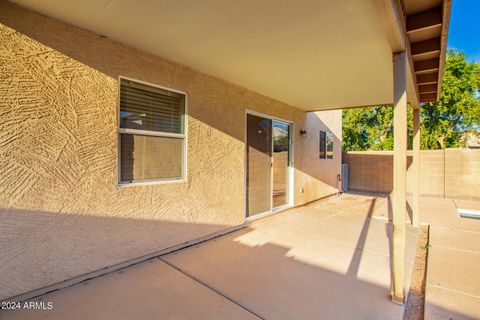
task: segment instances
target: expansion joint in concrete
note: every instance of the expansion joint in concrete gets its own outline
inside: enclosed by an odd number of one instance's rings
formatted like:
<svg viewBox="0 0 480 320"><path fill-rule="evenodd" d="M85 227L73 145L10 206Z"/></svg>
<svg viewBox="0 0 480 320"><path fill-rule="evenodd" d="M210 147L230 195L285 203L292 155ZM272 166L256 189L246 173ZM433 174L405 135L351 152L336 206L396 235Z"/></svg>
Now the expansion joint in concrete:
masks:
<svg viewBox="0 0 480 320"><path fill-rule="evenodd" d="M217 294L233 303L248 312L253 315L259 319L265 320L265 318L264 318L249 308L243 305L238 301L226 295L220 291L195 277L187 272L178 267L164 259L160 257L157 258L176 270L181 273L202 285L209 289Z"/></svg>

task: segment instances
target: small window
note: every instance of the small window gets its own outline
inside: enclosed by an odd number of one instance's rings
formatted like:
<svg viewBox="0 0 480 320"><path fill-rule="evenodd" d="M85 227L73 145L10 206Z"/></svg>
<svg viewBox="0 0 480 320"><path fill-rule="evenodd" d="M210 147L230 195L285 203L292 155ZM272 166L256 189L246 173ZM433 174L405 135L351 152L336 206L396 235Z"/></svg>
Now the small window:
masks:
<svg viewBox="0 0 480 320"><path fill-rule="evenodd" d="M120 160L119 180L121 184L136 182L175 180L183 180L185 176L185 103L186 99L185 94L146 84L127 79L120 78L120 126L119 130Z"/></svg>
<svg viewBox="0 0 480 320"><path fill-rule="evenodd" d="M326 135L326 155L327 159L333 159L333 135L331 132L327 132Z"/></svg>
<svg viewBox="0 0 480 320"><path fill-rule="evenodd" d="M319 144L319 158L322 159L333 159L333 136L332 132L320 131Z"/></svg>
<svg viewBox="0 0 480 320"><path fill-rule="evenodd" d="M320 131L319 154L319 158L321 159L325 159L326 157L326 132L324 131Z"/></svg>

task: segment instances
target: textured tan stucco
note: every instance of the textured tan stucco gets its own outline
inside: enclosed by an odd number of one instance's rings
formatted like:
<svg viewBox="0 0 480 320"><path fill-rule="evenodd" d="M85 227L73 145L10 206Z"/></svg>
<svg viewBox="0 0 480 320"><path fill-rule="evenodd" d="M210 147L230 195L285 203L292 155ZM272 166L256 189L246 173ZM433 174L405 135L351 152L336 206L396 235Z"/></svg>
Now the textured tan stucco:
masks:
<svg viewBox="0 0 480 320"><path fill-rule="evenodd" d="M336 192L336 176L340 171L341 111L306 113L298 109L185 67L111 41L105 38L23 9L4 0L0 2L0 299L19 294L144 255L242 223L245 217L245 185L244 168L245 110L250 109L291 121L295 124L294 158L295 170L294 200L296 205ZM185 183L119 187L117 183L117 113L118 79L120 75L184 91L188 94L188 175ZM318 130L329 128L335 135L335 160L318 160ZM300 138L299 129L307 130L309 138Z"/></svg>

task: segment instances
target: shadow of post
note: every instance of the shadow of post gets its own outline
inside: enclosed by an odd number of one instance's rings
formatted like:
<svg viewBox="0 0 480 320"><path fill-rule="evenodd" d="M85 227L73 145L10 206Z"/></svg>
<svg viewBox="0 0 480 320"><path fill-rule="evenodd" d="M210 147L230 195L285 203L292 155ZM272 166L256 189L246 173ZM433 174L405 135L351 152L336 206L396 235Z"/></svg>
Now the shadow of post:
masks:
<svg viewBox="0 0 480 320"><path fill-rule="evenodd" d="M351 276L355 277L357 276L360 263L362 254L362 249L364 248L369 227L371 218L374 210L377 199L374 197L371 201L367 217L365 218L359 238L357 242L356 249L352 258L347 272L347 276Z"/></svg>

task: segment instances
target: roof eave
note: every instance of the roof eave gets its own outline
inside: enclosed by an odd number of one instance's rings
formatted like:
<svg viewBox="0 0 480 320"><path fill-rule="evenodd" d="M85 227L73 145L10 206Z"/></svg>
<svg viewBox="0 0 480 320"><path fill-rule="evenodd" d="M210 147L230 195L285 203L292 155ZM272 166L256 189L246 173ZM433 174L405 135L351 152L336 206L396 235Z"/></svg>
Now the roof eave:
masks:
<svg viewBox="0 0 480 320"><path fill-rule="evenodd" d="M448 33L450 21L451 9L452 4L452 0L443 0L443 23L442 27L441 46L440 60L439 69L439 79L437 89L437 95L436 102L440 99L442 91L442 81L444 73L447 47L448 37Z"/></svg>

